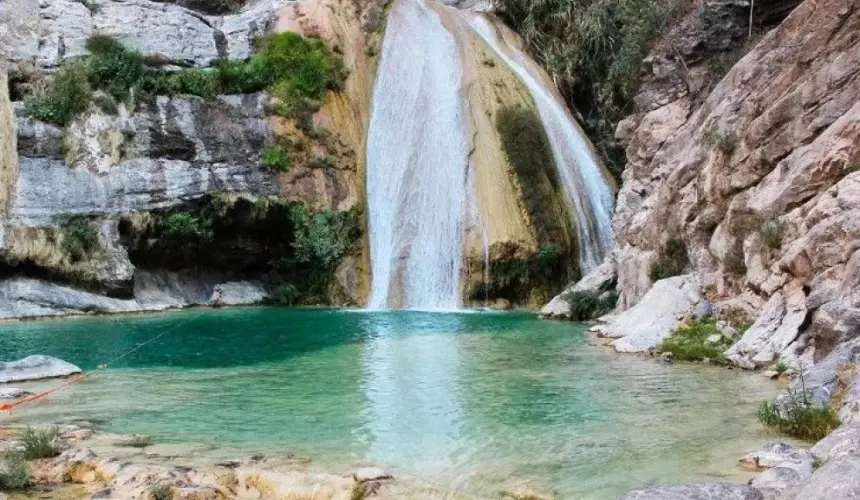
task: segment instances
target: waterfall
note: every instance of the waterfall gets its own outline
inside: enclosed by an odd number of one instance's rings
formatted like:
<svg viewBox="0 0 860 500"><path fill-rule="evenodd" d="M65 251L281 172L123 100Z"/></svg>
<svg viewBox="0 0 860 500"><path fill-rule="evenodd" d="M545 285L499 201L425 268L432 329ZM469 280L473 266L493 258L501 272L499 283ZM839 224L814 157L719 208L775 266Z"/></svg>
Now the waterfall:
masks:
<svg viewBox="0 0 860 500"><path fill-rule="evenodd" d="M522 51L501 39L495 27L482 15L473 15L471 25L475 31L512 70L528 89L534 101L550 142L552 153L563 184L565 193L572 206L572 222L577 229L580 267L583 274L597 267L612 245L612 229L611 225L614 202L614 194L602 174L598 163L584 134L562 101L554 96L553 92L538 78L535 63Z"/></svg>
<svg viewBox="0 0 860 500"><path fill-rule="evenodd" d="M373 94L367 144L367 187L372 280L369 308L455 309L461 305L464 216L467 206L468 125L460 87L461 71L457 47L453 36L445 29L439 16L421 0L397 0L389 15Z"/></svg>

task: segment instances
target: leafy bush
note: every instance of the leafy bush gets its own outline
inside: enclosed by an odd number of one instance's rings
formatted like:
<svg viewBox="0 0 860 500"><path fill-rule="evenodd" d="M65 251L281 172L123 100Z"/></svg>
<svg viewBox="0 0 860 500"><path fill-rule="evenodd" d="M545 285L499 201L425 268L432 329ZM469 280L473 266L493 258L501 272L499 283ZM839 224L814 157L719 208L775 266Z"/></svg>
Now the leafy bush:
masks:
<svg viewBox="0 0 860 500"><path fill-rule="evenodd" d="M20 438L23 446L21 453L21 457L26 460L32 460L56 456L60 454L59 429L56 427L41 430L27 427L22 434Z"/></svg>
<svg viewBox="0 0 860 500"><path fill-rule="evenodd" d="M730 347L732 342L721 335L716 326L715 317L691 321L681 325L666 339L658 345L657 352L671 352L678 361L700 361L706 359L714 361L722 361L724 351ZM707 337L720 334L720 339L717 343L711 344L706 342Z"/></svg>
<svg viewBox="0 0 860 500"><path fill-rule="evenodd" d="M584 321L596 318L610 312L615 306L618 298L617 294L610 292L602 294L589 291L572 291L564 295L564 299L571 305L571 320L576 321Z"/></svg>
<svg viewBox="0 0 860 500"><path fill-rule="evenodd" d="M801 439L816 441L824 437L841 424L835 412L829 407L814 405L805 386L802 371L800 369L800 391L789 389L787 402L781 403L762 402L758 411L758 418L761 423L788 435Z"/></svg>
<svg viewBox="0 0 860 500"><path fill-rule="evenodd" d="M273 170L283 172L289 170L291 166L291 156L289 151L281 145L277 144L264 149L262 153L262 161L265 166Z"/></svg>
<svg viewBox="0 0 860 500"><path fill-rule="evenodd" d="M25 100L25 108L28 114L39 120L63 126L70 122L78 114L87 108L91 98L92 92L88 83L86 66L80 63L76 63L65 67L59 71L51 86L46 92L31 97Z"/></svg>
<svg viewBox="0 0 860 500"><path fill-rule="evenodd" d="M206 243L211 242L214 238L214 233L212 229L212 222L210 218L203 216L199 216L186 212L175 212L166 216L162 222L161 233L164 238L177 242L183 242Z"/></svg>
<svg viewBox="0 0 860 500"><path fill-rule="evenodd" d="M62 69L48 91L28 99L27 111L37 119L63 126L87 107L91 99L93 90L103 90L118 101L124 101L130 96L139 96L189 94L208 98L218 94L247 93L268 90L282 101L281 110L289 110L290 116L298 116L316 108L326 89L339 90L348 73L341 59L331 54L322 40L305 38L295 33L285 32L263 39L260 51L247 61L220 61L213 70L192 69L168 72L148 66L147 62L154 62L161 67L163 61L143 56L140 52L126 48L117 40L102 34L92 35L86 43L89 56Z"/></svg>
<svg viewBox="0 0 860 500"><path fill-rule="evenodd" d="M784 362L780 361L776 366L775 364L774 371L779 375L781 375L788 370L788 365Z"/></svg>
<svg viewBox="0 0 860 500"><path fill-rule="evenodd" d="M656 281L670 277L683 274L689 262L687 251L683 241L676 239L670 239L661 251L658 260L652 266L650 274L652 280Z"/></svg>
<svg viewBox="0 0 860 500"><path fill-rule="evenodd" d="M26 488L30 481L30 471L27 463L23 456L19 453L11 453L6 455L2 468L0 468L0 490L6 491L13 490L22 490Z"/></svg>
<svg viewBox="0 0 860 500"><path fill-rule="evenodd" d="M336 212L329 210L313 212L303 204L295 204L291 209L291 218L295 226L295 240L293 244L296 261L303 263L313 263L327 269L335 268L345 255L352 243L357 221L349 212Z"/></svg>
<svg viewBox="0 0 860 500"><path fill-rule="evenodd" d="M61 232L62 236L61 245L62 250L69 258L73 262L78 261L87 256L99 246L99 239L98 230L93 222L83 217L77 217L71 219L66 223Z"/></svg>

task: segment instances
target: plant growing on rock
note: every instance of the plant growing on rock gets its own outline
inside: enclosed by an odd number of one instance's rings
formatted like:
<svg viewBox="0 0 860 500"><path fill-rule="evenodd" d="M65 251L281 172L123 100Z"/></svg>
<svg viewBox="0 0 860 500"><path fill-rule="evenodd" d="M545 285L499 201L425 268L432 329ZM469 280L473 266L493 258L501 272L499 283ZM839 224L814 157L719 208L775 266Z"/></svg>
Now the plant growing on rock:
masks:
<svg viewBox="0 0 860 500"><path fill-rule="evenodd" d="M802 369L800 369L800 390L788 389L787 394L787 400L783 402L762 402L758 410L758 419L764 425L775 429L782 433L801 439L813 441L820 440L841 424L836 414L830 407L817 405L812 402L809 393L806 389Z"/></svg>
<svg viewBox="0 0 860 500"><path fill-rule="evenodd" d="M171 496L170 486L165 484L157 484L151 486L148 490L148 495L151 500L169 500Z"/></svg>
<svg viewBox="0 0 860 500"><path fill-rule="evenodd" d="M710 146L725 155L731 155L734 151L737 140L734 134L730 132L723 132L715 129L711 129L702 133L702 139L705 144Z"/></svg>
<svg viewBox="0 0 860 500"><path fill-rule="evenodd" d="M618 295L613 292L606 292L602 294L594 291L573 291L567 293L563 296L564 300L570 304L571 308L571 320L576 321L584 321L596 318L613 310L617 302Z"/></svg>
<svg viewBox="0 0 860 500"><path fill-rule="evenodd" d="M9 453L4 457L2 468L0 468L0 490L6 491L15 490L24 490L29 484L31 474L27 463L21 453Z"/></svg>
<svg viewBox="0 0 860 500"><path fill-rule="evenodd" d="M69 220L61 230L61 248L71 261L75 262L80 260L92 253L99 245L99 239L98 230L93 222L86 218L80 217L76 217Z"/></svg>
<svg viewBox="0 0 860 500"><path fill-rule="evenodd" d="M262 161L264 165L270 169L281 172L289 171L292 163L292 159L289 150L285 148L280 144L277 144L265 148L262 153Z"/></svg>
<svg viewBox="0 0 860 500"><path fill-rule="evenodd" d="M56 456L60 453L59 430L56 426L48 429L35 429L31 427L27 427L22 433L20 438L23 448L21 452L22 459L31 460Z"/></svg>
<svg viewBox="0 0 860 500"><path fill-rule="evenodd" d="M670 239L661 250L658 260L652 266L650 274L652 280L656 281L670 277L681 275L689 264L689 260L686 247L681 239Z"/></svg>
<svg viewBox="0 0 860 500"><path fill-rule="evenodd" d="M196 215L186 212L175 212L166 216L162 222L161 234L165 238L172 241L181 242L208 243L214 239L214 233L212 229L212 222L211 218L200 215Z"/></svg>
<svg viewBox="0 0 860 500"><path fill-rule="evenodd" d="M657 346L657 353L671 352L678 361L701 361L707 359L713 361L722 362L724 351L731 346L732 341L724 337L716 326L716 318L708 318L690 321L681 325L666 339Z"/></svg>
<svg viewBox="0 0 860 500"><path fill-rule="evenodd" d="M63 126L72 121L74 117L87 108L93 93L88 82L88 74L85 64L75 63L61 69L55 78L51 86L46 92L25 99L25 108L28 114L39 120Z"/></svg>
<svg viewBox="0 0 860 500"><path fill-rule="evenodd" d="M778 249L781 247L784 230L782 223L777 220L771 220L762 224L761 231L760 233L764 244L773 249Z"/></svg>

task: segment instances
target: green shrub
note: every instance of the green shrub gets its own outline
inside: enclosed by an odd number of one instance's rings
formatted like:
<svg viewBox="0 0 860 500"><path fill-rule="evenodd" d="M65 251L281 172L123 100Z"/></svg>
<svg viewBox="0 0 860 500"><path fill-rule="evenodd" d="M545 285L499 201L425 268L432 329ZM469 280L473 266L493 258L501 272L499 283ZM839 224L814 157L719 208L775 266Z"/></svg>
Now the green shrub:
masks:
<svg viewBox="0 0 860 500"><path fill-rule="evenodd" d="M290 116L302 117L305 124L308 120L306 115L318 109L318 103L326 89L339 90L348 74L341 59L330 53L323 40L305 38L295 33L286 32L266 37L261 43L260 51L247 61L220 61L213 70L191 69L169 72L152 68L154 57L144 57L140 52L126 48L117 40L102 34L94 34L85 42L90 55L84 59L63 68L48 91L28 99L27 112L38 119L63 126L89 105L93 90L103 90L118 101L124 101L130 96L143 96L189 94L208 98L219 94L248 93L267 90L283 102L279 108Z"/></svg>
<svg viewBox="0 0 860 500"><path fill-rule="evenodd" d="M199 216L186 212L175 212L166 216L162 222L161 235L168 240L176 242L191 243L210 243L214 238L214 233L212 229L212 219L201 215Z"/></svg>
<svg viewBox="0 0 860 500"><path fill-rule="evenodd" d="M294 285L289 283L285 283L278 286L269 297L268 302L275 304L291 306L297 304L300 296L298 288Z"/></svg>
<svg viewBox="0 0 860 500"><path fill-rule="evenodd" d="M273 170L284 172L289 170L291 166L291 156L289 151L280 144L276 144L265 148L262 153L262 161L265 166Z"/></svg>
<svg viewBox="0 0 860 500"><path fill-rule="evenodd" d="M349 249L354 239L357 222L350 212L336 212L329 210L314 212L309 209L303 204L295 204L291 209L291 218L295 227L295 240L293 244L296 261L303 263L313 263L328 269L332 269L338 265Z"/></svg>
<svg viewBox="0 0 860 500"><path fill-rule="evenodd" d="M150 500L169 500L171 496L170 486L165 484L157 484L151 486L148 490Z"/></svg>
<svg viewBox="0 0 860 500"><path fill-rule="evenodd" d="M114 115L118 114L118 106L114 98L107 94L95 94L92 98L92 102L100 109L104 112L108 114Z"/></svg>
<svg viewBox="0 0 860 500"><path fill-rule="evenodd" d="M87 108L91 98L92 92L88 83L86 65L76 62L61 69L50 87L46 92L32 96L25 100L25 108L28 114L39 120L63 126L72 121L75 116Z"/></svg>
<svg viewBox="0 0 860 500"><path fill-rule="evenodd" d="M615 306L618 298L617 294L610 292L602 294L589 291L573 291L565 294L563 298L571 305L571 320L576 321L584 321L596 318L610 312Z"/></svg>
<svg viewBox="0 0 860 500"><path fill-rule="evenodd" d="M22 458L26 460L32 460L56 456L60 454L59 429L56 427L41 430L28 427L23 432L20 437L23 447L21 454Z"/></svg>
<svg viewBox="0 0 860 500"><path fill-rule="evenodd" d="M61 247L63 251L69 258L73 262L78 261L87 256L99 247L99 239L98 230L94 223L88 219L83 217L76 217L69 220L64 226L61 231Z"/></svg>
<svg viewBox="0 0 860 500"><path fill-rule="evenodd" d="M657 352L671 352L678 361L700 361L706 359L722 362L723 358L723 352L731 346L732 342L721 335L716 326L716 318L707 318L691 321L680 326L666 339L658 345ZM720 340L714 344L707 343L705 339L716 334L720 334Z"/></svg>
<svg viewBox="0 0 860 500"><path fill-rule="evenodd" d="M670 239L666 244L661 251L657 261L652 266L650 276L655 281L683 274L689 263L686 247L682 241L678 239Z"/></svg>
<svg viewBox="0 0 860 500"><path fill-rule="evenodd" d="M735 135L729 132L722 132L716 129L712 129L702 133L702 138L704 143L714 148L725 155L731 155L735 148L737 139L736 139Z"/></svg>
<svg viewBox="0 0 860 500"><path fill-rule="evenodd" d="M781 375L788 370L788 365L784 362L780 361L774 368L774 371L776 371L778 375Z"/></svg>
<svg viewBox="0 0 860 500"><path fill-rule="evenodd" d="M11 453L6 455L2 468L0 468L0 490L6 491L15 490L22 490L26 488L30 481L30 471L27 463L23 456L19 453Z"/></svg>
<svg viewBox="0 0 860 500"><path fill-rule="evenodd" d="M800 391L788 389L788 400L783 403L762 402L758 411L758 419L763 424L785 434L801 439L816 441L824 437L841 424L835 412L829 407L814 405L805 386L802 369L800 369Z"/></svg>

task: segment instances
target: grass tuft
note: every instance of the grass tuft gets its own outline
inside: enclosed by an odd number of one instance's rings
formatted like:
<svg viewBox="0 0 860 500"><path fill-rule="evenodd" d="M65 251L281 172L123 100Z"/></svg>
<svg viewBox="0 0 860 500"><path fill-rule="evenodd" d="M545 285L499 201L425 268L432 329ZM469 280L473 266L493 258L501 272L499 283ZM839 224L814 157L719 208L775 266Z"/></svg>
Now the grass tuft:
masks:
<svg viewBox="0 0 860 500"><path fill-rule="evenodd" d="M276 144L265 148L262 153L262 162L265 166L274 171L285 172L290 169L292 162L290 151L280 144Z"/></svg>
<svg viewBox="0 0 860 500"><path fill-rule="evenodd" d="M774 402L762 402L758 410L758 418L761 423L780 432L796 438L813 441L820 440L841 424L838 417L831 407L816 405L810 400L810 393L806 390L802 367L799 371L800 375L800 390L788 389L788 401L778 404Z"/></svg>
<svg viewBox="0 0 860 500"><path fill-rule="evenodd" d="M186 212L175 212L166 216L162 222L161 231L161 235L166 239L177 242L187 242L206 243L211 242L214 238L214 233L212 229L212 222L210 218L203 216L199 216Z"/></svg>

